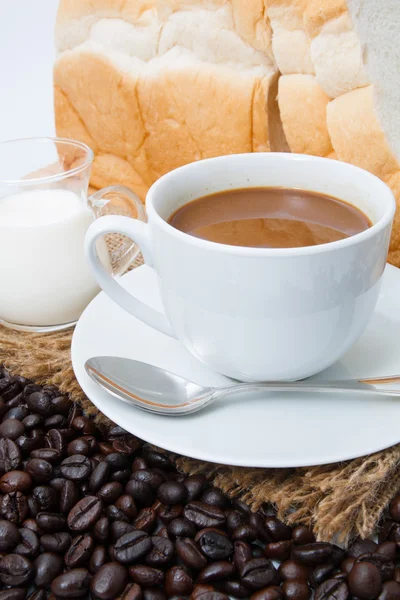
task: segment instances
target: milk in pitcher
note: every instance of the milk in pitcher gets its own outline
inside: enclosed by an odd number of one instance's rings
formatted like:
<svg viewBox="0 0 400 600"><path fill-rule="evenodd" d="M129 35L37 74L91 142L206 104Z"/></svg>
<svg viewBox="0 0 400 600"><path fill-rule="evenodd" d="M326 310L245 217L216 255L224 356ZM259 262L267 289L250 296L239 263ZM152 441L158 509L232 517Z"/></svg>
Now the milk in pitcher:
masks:
<svg viewBox="0 0 400 600"><path fill-rule="evenodd" d="M97 293L99 289L86 262L84 254L84 236L95 217L80 196L71 191L64 189L32 189L0 198L0 319L15 324L34 326L47 326L64 324L76 321L84 309ZM97 247L99 255L104 265L111 270L107 248L104 240L100 240Z"/></svg>

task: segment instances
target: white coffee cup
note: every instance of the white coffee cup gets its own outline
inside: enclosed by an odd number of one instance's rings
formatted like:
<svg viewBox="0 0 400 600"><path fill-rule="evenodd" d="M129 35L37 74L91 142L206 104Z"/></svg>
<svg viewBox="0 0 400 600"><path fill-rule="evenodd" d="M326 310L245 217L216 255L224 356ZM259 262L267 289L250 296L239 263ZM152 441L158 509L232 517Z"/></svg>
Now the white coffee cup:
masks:
<svg viewBox="0 0 400 600"><path fill-rule="evenodd" d="M109 296L132 315L158 330L179 340L198 359L216 371L239 380L248 381L301 379L321 371L340 359L361 335L374 311L386 262L392 224L396 204L392 192L381 180L364 170L339 161L302 155L274 153L255 153L207 159L181 167L161 177L149 190L146 203L149 224L118 216L104 216L91 225L86 236L86 252L98 283ZM346 239L322 245L289 249L236 247L203 240L177 230L166 222L174 211L189 201L218 191L259 186L294 187L328 194L351 203L369 217L373 225L367 230ZM96 240L102 235L114 232L129 236L140 246L146 263L156 272L166 316L143 304L124 289L103 268L96 253Z"/></svg>

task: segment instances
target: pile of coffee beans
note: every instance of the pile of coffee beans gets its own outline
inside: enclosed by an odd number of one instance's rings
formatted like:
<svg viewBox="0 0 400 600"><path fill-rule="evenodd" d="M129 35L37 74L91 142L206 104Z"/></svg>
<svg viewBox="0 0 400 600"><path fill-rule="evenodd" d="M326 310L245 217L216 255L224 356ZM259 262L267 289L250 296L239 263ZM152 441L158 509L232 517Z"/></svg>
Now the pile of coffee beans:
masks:
<svg viewBox="0 0 400 600"><path fill-rule="evenodd" d="M201 474L186 478L177 472L168 457L147 447L118 426L107 427L97 426L53 386L38 386L22 377L14 377L0 366L0 600L59 600L80 598L84 600L162 600L166 599L219 600L246 598L253 600L309 600L314 593L314 600L400 600L400 568L396 566L400 555L400 496L393 500L378 542L357 540L346 551L331 543L317 543L311 530L302 525L292 528L279 521L269 507L254 514L240 501L230 501L218 490L209 486Z"/></svg>

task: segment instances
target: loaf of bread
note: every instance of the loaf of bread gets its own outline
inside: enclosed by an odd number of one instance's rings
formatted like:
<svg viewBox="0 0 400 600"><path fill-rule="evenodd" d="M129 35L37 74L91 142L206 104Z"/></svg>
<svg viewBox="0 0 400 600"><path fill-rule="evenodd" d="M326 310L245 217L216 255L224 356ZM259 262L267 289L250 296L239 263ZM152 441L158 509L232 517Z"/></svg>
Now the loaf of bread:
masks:
<svg viewBox="0 0 400 600"><path fill-rule="evenodd" d="M56 124L58 135L79 139L89 144L95 152L91 183L95 188L117 183L128 185L144 199L149 186L159 177L173 168L198 159L237 152L290 151L335 158L361 166L382 178L393 190L400 202L400 93L397 81L400 65L400 47L396 39L400 26L400 0L183 0L61 0L57 21L56 38L58 54L54 70ZM400 267L400 215L396 217L389 259Z"/></svg>

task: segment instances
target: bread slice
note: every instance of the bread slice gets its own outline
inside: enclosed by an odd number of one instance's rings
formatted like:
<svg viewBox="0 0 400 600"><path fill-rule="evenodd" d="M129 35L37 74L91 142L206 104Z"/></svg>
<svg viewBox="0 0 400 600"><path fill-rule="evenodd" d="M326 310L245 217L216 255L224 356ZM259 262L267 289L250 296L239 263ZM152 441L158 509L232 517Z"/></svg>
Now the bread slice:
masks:
<svg viewBox="0 0 400 600"><path fill-rule="evenodd" d="M86 141L96 152L91 182L96 188L118 182L128 185L144 199L148 188L157 178L174 168L197 159L232 153L271 150L270 135L276 140L275 145L284 144L279 122L276 100L277 69L272 59L271 32L268 21L264 17L264 4L262 0L251 0L245 7L242 1L213 0L202 3L185 0L156 1L151 2L103 0L95 5L88 0L61 0L56 35L59 52L54 71L57 134Z"/></svg>
<svg viewBox="0 0 400 600"><path fill-rule="evenodd" d="M397 82L400 65L400 49L397 38L400 27L400 3L396 0L390 0L380 3L375 0L272 0L267 13L270 17L273 34L273 49L279 46L278 66L286 73L280 78L278 101L286 139L292 151L331 157L363 167L381 178L389 185L400 203L400 94ZM400 266L400 218L396 215L390 251L390 261ZM312 66L304 59L305 35L308 42L308 53ZM294 44L301 34L302 46Z"/></svg>

